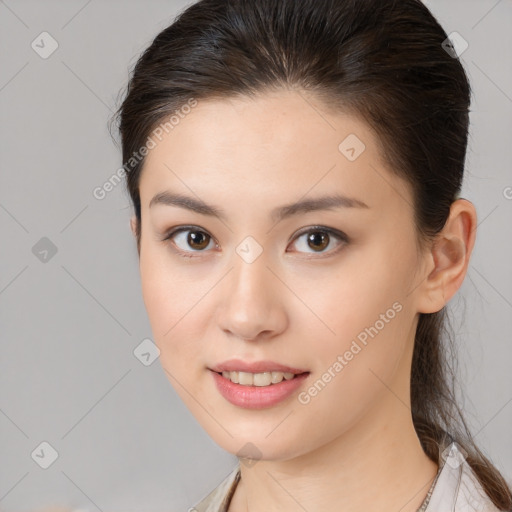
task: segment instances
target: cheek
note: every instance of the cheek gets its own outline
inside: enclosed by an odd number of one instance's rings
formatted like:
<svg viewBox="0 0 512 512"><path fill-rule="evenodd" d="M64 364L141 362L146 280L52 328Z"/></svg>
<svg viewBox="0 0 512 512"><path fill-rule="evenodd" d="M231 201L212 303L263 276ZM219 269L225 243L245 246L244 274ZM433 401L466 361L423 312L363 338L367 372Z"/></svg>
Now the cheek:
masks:
<svg viewBox="0 0 512 512"><path fill-rule="evenodd" d="M140 269L142 293L144 302L151 325L157 338L160 338L173 326L177 319L177 306L175 298L179 292L179 286L173 278L173 271L168 267L166 268L164 264L149 251L144 251L140 261Z"/></svg>
<svg viewBox="0 0 512 512"><path fill-rule="evenodd" d="M397 309L403 308L405 295L402 276L398 275L391 267L390 263L384 259L370 258L366 261L361 257L354 257L352 262L346 257L343 265L331 272L319 272L306 274L292 279L296 296L302 299L303 304L297 304L295 323L304 326L303 332L309 332L306 342L315 343L315 349L324 353L342 350L350 345L351 340L358 337L364 342L366 329L377 324L377 330L388 330L389 323L396 323L395 317L399 315Z"/></svg>
<svg viewBox="0 0 512 512"><path fill-rule="evenodd" d="M352 262L345 260L345 266L339 270L334 279L317 279L314 287L301 286L298 292L303 294L304 300L315 313L306 315L307 320L297 319L298 324L302 324L300 331L310 333L301 348L302 352L310 354L311 365L316 372L314 389L303 398L318 414L330 410L329 404L336 404L335 416L339 414L340 421L350 421L351 414L356 415L371 403L394 377L403 358L414 315L407 302L405 281L409 270L404 266L393 271L392 259L387 252L381 250L380 257L359 257Z"/></svg>
<svg viewBox="0 0 512 512"><path fill-rule="evenodd" d="M340 335L334 340L319 346L315 356L320 359L315 366L316 374L300 397L297 412L304 415L304 422L309 417L314 417L317 424L327 425L321 435L322 439L328 440L349 429L360 421L372 409L383 402L390 393L401 396L403 391L395 389L394 380L400 375L405 353L405 333L408 320L404 308L384 325L375 321L372 309L367 322L362 322L363 328L354 324L354 318L347 315L340 316L340 321L337 325Z"/></svg>
<svg viewBox="0 0 512 512"><path fill-rule="evenodd" d="M405 348L408 328L412 319L406 312L407 305L401 300L390 300L391 295L384 292L380 294L377 289L374 293L362 299L360 297L338 302L338 306L335 311L324 312L324 317L332 331L324 335L317 341L310 339L309 344L314 343L314 357L318 363L316 367L321 371L330 371L338 374L344 373L347 379L353 379L360 383L368 379L372 380L371 369L378 375L387 375L395 369Z"/></svg>
<svg viewBox="0 0 512 512"><path fill-rule="evenodd" d="M194 306L200 298L194 299L197 293L196 288L190 280L186 281L169 262L156 251L147 250L140 259L140 267L142 294L149 321L153 332L154 340L161 352L162 363L174 365L176 359L185 360L187 352L191 350L191 345L186 343L186 339L193 339L194 333L190 331L195 327L189 320L197 314L194 310Z"/></svg>
<svg viewBox="0 0 512 512"><path fill-rule="evenodd" d="M159 247L155 247L148 243L142 250L140 260L140 270L142 293L150 321L153 327L158 329L159 337L171 329L192 305L193 298L196 294L198 288L202 288L201 282L186 273L183 268L176 264L167 252Z"/></svg>

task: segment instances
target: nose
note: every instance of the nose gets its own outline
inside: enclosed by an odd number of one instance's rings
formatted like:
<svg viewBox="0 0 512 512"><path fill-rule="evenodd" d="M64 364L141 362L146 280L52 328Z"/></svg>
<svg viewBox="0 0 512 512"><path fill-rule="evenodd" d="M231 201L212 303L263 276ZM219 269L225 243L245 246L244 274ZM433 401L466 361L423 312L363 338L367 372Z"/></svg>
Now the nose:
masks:
<svg viewBox="0 0 512 512"><path fill-rule="evenodd" d="M256 340L272 338L282 332L287 327L287 317L284 305L281 299L285 288L283 284L267 266L268 262L263 253L254 261L247 263L234 251L233 258L233 268L229 273L221 290L222 294L217 313L218 325L223 331L243 340Z"/></svg>

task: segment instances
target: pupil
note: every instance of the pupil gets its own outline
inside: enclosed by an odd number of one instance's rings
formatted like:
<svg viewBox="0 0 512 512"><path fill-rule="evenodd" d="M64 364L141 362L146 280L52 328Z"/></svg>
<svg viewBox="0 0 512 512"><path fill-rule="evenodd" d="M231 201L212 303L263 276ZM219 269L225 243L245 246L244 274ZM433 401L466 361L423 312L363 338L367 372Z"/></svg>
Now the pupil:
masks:
<svg viewBox="0 0 512 512"><path fill-rule="evenodd" d="M197 248L203 248L207 246L208 245L207 240L207 239L204 233L198 232L190 232L189 235L189 243L191 246L195 246ZM203 239L203 243L201 243L201 238ZM204 243L206 240L206 244Z"/></svg>
<svg viewBox="0 0 512 512"><path fill-rule="evenodd" d="M328 244L328 238L327 234L320 232L314 232L316 233L311 233L308 238L308 241L313 243L316 244L320 241L321 246L315 245L317 246L311 247L315 249L321 248L319 249L324 249Z"/></svg>

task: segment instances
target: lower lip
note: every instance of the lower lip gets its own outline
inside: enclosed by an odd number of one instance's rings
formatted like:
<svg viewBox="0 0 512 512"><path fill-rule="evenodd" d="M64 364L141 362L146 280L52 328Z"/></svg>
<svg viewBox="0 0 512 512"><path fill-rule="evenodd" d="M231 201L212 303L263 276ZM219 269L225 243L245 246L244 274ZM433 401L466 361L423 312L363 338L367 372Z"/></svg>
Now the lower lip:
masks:
<svg viewBox="0 0 512 512"><path fill-rule="evenodd" d="M232 404L236 406L248 409L261 409L273 406L286 399L300 387L309 375L309 373L300 374L289 381L285 379L280 383L267 386L251 386L236 384L225 378L222 375L210 370L213 376L217 388L223 397Z"/></svg>

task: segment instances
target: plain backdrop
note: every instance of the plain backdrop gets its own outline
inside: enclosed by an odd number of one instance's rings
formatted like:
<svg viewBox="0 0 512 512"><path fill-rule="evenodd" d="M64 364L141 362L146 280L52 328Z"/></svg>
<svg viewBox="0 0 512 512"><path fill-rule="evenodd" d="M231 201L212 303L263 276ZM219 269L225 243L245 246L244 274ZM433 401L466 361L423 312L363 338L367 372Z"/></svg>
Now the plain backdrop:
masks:
<svg viewBox="0 0 512 512"><path fill-rule="evenodd" d="M121 184L100 201L92 193L121 166L120 149L113 144L106 126L134 63L147 44L190 2L98 0L48 1L0 0L0 110L1 114L0 173L0 322L1 344L0 373L0 511L37 510L53 504L106 512L186 510L214 488L234 466L237 458L218 447L199 426L172 389L158 359L146 367L133 351L152 334L142 300L135 243L129 230L130 206L127 194ZM479 219L477 239L468 275L457 295L449 302L458 349L462 403L478 444L508 478L512 480L512 336L512 171L512 30L512 1L429 0L427 4L448 34L457 31L470 45L460 57L468 72L473 90L470 139L463 196L475 204Z"/></svg>

